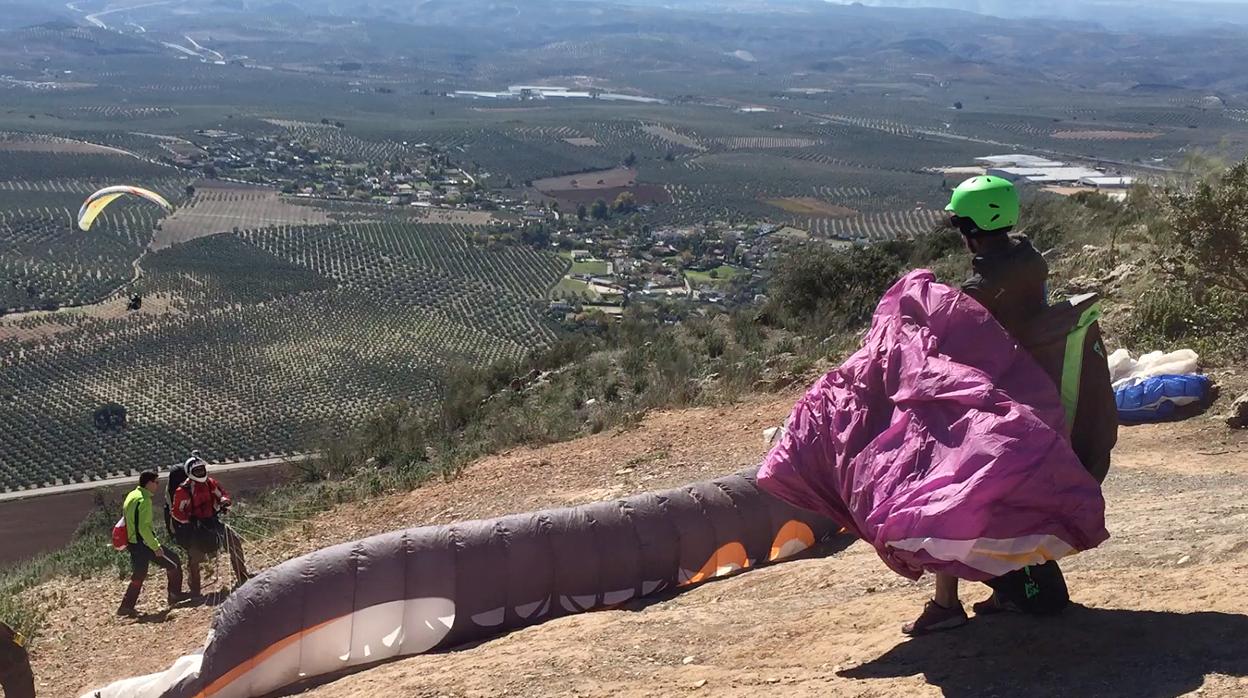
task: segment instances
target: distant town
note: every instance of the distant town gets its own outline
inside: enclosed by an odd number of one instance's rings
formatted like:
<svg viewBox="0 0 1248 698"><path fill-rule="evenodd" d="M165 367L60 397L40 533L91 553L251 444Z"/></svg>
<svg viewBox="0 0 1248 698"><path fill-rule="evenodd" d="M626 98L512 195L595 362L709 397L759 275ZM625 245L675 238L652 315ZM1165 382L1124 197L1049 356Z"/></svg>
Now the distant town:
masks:
<svg viewBox="0 0 1248 698"><path fill-rule="evenodd" d="M401 206L479 210L498 210L504 207L516 208L515 202L499 194L490 194L474 176L453 163L446 155L425 144L396 144L385 157L356 161L329 154L290 135L244 135L224 130L201 130L181 148L173 147L171 161L178 166L194 169L211 179L225 179L274 187L289 195L305 198L377 203ZM341 129L343 125L327 122L313 127Z"/></svg>
<svg viewBox="0 0 1248 698"><path fill-rule="evenodd" d="M570 270L550 292L547 313L557 320L573 322L596 316L619 317L630 304L649 303L682 313L701 307L756 302L768 261L784 247L805 244L813 236L799 227L763 220L746 223L709 222L682 226L652 226L647 222L650 205L639 205L627 190L613 200L579 204L575 211L561 211L559 203L522 189L493 189L485 185L489 173L471 173L428 144L396 143L386 156L361 163L329 154L291 134L250 136L223 130L201 130L171 149L173 164L196 170L209 177L271 186L292 197L421 208L440 213L463 211L488 212L494 225L473 238L484 244L524 244L556 252L567 260ZM979 157L973 165L943 168L938 172L951 179L988 174L1067 195L1080 191L1095 191L1122 198L1136 179L1119 173L1022 154ZM457 93L463 97L532 99L606 97L590 92L517 86L504 93ZM303 127L343 130L343 124L325 121ZM857 244L864 241L829 239L824 244Z"/></svg>

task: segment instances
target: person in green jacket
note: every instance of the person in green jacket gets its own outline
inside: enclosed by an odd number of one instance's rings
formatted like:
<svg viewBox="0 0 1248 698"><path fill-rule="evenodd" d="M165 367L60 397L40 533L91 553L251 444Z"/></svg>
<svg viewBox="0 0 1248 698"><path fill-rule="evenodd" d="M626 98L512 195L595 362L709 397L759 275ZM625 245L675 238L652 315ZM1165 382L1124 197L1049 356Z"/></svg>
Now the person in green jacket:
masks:
<svg viewBox="0 0 1248 698"><path fill-rule="evenodd" d="M182 570L180 558L169 548L162 545L155 535L152 523L153 517L153 495L159 488L159 477L156 472L147 471L140 474L138 487L126 496L123 506L123 514L127 535L127 549L131 562L132 576L117 613L120 617L138 617L136 607L150 564L155 564L166 571L168 584L167 599L171 606L189 599L190 595L183 592Z"/></svg>

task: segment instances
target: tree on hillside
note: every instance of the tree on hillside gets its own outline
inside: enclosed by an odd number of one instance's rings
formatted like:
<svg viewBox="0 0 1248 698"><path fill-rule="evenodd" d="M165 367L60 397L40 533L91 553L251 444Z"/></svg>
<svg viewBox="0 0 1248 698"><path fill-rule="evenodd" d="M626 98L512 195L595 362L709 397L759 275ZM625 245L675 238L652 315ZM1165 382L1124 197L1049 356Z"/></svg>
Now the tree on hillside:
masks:
<svg viewBox="0 0 1248 698"><path fill-rule="evenodd" d="M583 221L587 219L588 213L587 209L584 203L579 203L576 210L576 215L579 221Z"/></svg>
<svg viewBox="0 0 1248 698"><path fill-rule="evenodd" d="M631 213L637 209L636 196L631 192L626 191L619 194L612 205L612 210L617 213L622 214Z"/></svg>
<svg viewBox="0 0 1248 698"><path fill-rule="evenodd" d="M589 212L594 220L606 220L609 216L609 207L603 199L598 199L593 204Z"/></svg>
<svg viewBox="0 0 1248 698"><path fill-rule="evenodd" d="M1171 191L1165 203L1165 216L1177 248L1171 262L1172 271L1208 285L1248 296L1248 159L1214 177L1207 178L1191 191Z"/></svg>

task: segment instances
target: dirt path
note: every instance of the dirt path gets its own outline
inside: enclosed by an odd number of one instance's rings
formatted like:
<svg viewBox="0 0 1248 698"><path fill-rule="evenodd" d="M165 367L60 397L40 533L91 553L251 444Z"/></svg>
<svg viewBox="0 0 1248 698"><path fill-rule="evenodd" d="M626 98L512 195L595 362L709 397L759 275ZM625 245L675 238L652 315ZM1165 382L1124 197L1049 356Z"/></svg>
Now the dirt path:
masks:
<svg viewBox="0 0 1248 698"><path fill-rule="evenodd" d="M557 620L459 651L398 661L319 687L309 695L339 698L386 696L665 696L679 694L821 696L1176 696L1202 689L1204 697L1248 695L1248 606L1239 591L1248 568L1248 436L1229 434L1208 420L1179 425L1126 430L1107 486L1112 540L1066 564L1074 599L1082 605L1058 619L984 618L948 636L905 642L897 628L917 612L930 589L895 576L861 543L824 557L764 569L691 590L677 598ZM396 527L474 518L603 499L687 482L755 464L765 449L759 432L783 419L796 395L762 398L726 410L702 409L653 415L636 429L538 449L521 449L476 463L462 479L315 517L263 545L274 559ZM209 609L180 610L139 625L110 616L122 586L116 579L51 583L38 590L51 609L51 630L33 654L41 695L64 695L139 671L160 669L202 642L209 623ZM967 601L982 597L980 589L967 587ZM157 606L155 584L145 605Z"/></svg>

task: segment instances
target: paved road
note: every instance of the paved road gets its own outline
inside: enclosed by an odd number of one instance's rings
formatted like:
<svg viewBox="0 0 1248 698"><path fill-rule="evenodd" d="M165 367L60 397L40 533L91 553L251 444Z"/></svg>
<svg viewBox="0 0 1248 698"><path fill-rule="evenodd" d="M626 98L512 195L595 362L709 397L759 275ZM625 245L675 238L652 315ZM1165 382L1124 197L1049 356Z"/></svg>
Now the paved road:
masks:
<svg viewBox="0 0 1248 698"><path fill-rule="evenodd" d="M120 504L125 493L136 485L137 477L120 478L0 494L0 567L60 548L69 542L84 517L102 501L120 511ZM297 456L231 464L211 465L211 472L233 496L262 492L293 479L296 475L290 464L306 459L311 456ZM163 494L158 496L157 508L163 511ZM164 526L158 525L159 536ZM101 539L101 546L108 542Z"/></svg>
<svg viewBox="0 0 1248 698"><path fill-rule="evenodd" d="M133 475L95 481L47 487L30 490L0 493L0 503L86 491L133 485L136 479ZM211 464L210 468L214 476L245 470L300 462L313 458L313 453L227 464ZM167 472L168 468L163 468L161 472Z"/></svg>
<svg viewBox="0 0 1248 698"><path fill-rule="evenodd" d="M106 9L102 11L90 14L85 17L86 20L95 26L104 29L109 29L108 25L99 19L99 17L119 12L125 12L150 7L172 4L176 0L159 0L159 1ZM66 7L82 12L72 3L68 3Z"/></svg>

